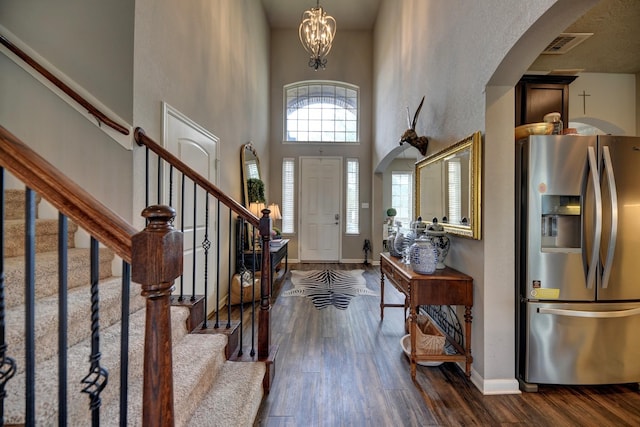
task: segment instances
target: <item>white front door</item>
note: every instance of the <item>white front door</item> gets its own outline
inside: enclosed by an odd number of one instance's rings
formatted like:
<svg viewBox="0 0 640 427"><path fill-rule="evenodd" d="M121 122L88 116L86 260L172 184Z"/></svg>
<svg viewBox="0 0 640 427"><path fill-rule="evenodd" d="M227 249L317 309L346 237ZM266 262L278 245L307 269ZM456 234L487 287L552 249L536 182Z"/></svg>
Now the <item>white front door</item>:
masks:
<svg viewBox="0 0 640 427"><path fill-rule="evenodd" d="M204 295L204 275L205 251L203 247L206 231L206 192L199 187L194 191L194 183L187 178L182 192L182 176L174 171L172 197L171 205L178 211L174 224L177 230L183 229L184 241L183 278L176 282L176 294L181 283L184 287L184 294L193 295L193 284L194 258L196 265L195 295ZM163 103L164 133L164 144L165 148L213 184L217 184L218 178L217 162L218 154L218 138L189 119L168 105ZM209 242L215 243L217 230L216 217L217 200L209 196L208 237ZM214 282L216 275L216 248L213 243L208 253L208 264L209 297L216 297L210 293L215 290ZM165 186L164 196L168 198L169 168L165 168L163 181ZM197 214L194 219L194 207ZM170 203L168 199L163 203ZM216 306L209 303L209 307Z"/></svg>
<svg viewBox="0 0 640 427"><path fill-rule="evenodd" d="M342 223L341 212L342 188L342 158L336 157L300 157L300 199L299 231L300 261L338 262L340 258L340 239Z"/></svg>

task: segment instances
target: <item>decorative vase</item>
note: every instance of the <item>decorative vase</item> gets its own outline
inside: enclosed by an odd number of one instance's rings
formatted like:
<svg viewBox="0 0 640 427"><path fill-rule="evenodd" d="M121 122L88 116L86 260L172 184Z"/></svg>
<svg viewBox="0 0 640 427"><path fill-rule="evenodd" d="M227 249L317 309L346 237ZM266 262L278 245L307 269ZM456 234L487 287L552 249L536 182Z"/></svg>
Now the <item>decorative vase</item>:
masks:
<svg viewBox="0 0 640 427"><path fill-rule="evenodd" d="M395 236L394 243L393 241L394 253L391 255L397 257L402 257L404 249L405 239L404 235L402 232L398 232Z"/></svg>
<svg viewBox="0 0 640 427"><path fill-rule="evenodd" d="M422 235L426 232L427 227L427 223L423 221L422 222L422 217L418 217L417 220L411 223L411 228L414 232L417 238L418 237Z"/></svg>
<svg viewBox="0 0 640 427"><path fill-rule="evenodd" d="M443 226L435 222L429 226L426 231L427 236L436 250L437 252L437 269L444 269L445 267L444 261L448 253L450 246L450 241L444 230Z"/></svg>
<svg viewBox="0 0 640 427"><path fill-rule="evenodd" d="M410 264L413 271L420 274L432 274L436 271L437 257L437 252L435 248L428 237L423 236L415 240L409 251L410 259Z"/></svg>
<svg viewBox="0 0 640 427"><path fill-rule="evenodd" d="M395 250L395 242L396 234L395 232L391 232L388 237L387 240L387 247L389 252L391 256L397 256Z"/></svg>
<svg viewBox="0 0 640 427"><path fill-rule="evenodd" d="M403 263L408 264L410 264L410 256L409 251L411 247L414 243L416 239L416 233L412 230L408 232L407 232L405 236L404 235L403 250L402 254L403 258Z"/></svg>

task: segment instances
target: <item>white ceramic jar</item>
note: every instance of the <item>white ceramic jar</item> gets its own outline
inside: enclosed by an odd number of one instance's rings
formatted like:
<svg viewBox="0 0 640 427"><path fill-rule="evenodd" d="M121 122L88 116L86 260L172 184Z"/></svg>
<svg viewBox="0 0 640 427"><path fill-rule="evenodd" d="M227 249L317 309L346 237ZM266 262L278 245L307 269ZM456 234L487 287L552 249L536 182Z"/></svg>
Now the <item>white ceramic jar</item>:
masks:
<svg viewBox="0 0 640 427"><path fill-rule="evenodd" d="M435 248L428 237L422 236L415 240L409 251L410 265L413 271L420 274L432 274L436 271L437 257L437 252Z"/></svg>

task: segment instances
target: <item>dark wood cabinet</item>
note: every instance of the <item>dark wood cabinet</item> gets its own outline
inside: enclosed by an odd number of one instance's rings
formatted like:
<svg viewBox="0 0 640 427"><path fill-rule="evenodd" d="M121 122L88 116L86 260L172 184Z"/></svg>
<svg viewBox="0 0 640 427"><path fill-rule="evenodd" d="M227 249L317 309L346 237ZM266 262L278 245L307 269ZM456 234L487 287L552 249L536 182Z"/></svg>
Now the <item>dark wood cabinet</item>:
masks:
<svg viewBox="0 0 640 427"><path fill-rule="evenodd" d="M561 113L561 119L565 126L568 124L569 84L575 80L578 76L550 75L524 75L518 83L515 92L515 127L524 124L542 122L545 114L552 112L557 112Z"/></svg>

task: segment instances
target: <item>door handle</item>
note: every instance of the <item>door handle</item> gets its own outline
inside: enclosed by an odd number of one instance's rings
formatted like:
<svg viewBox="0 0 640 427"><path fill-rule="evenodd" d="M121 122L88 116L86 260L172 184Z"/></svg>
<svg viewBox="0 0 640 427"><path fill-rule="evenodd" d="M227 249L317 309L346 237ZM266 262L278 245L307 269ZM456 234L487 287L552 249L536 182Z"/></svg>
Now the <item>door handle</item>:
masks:
<svg viewBox="0 0 640 427"><path fill-rule="evenodd" d="M617 194L614 174L610 151L608 146L603 146L603 158L607 179L609 186L609 191L611 207L611 229L606 259L603 268L602 288L607 288L612 267L613 259L617 237L618 225L618 209Z"/></svg>
<svg viewBox="0 0 640 427"><path fill-rule="evenodd" d="M337 226L339 223L339 218L340 216L337 212L334 216L336 222L335 223Z"/></svg>
<svg viewBox="0 0 640 427"><path fill-rule="evenodd" d="M640 314L640 307L624 310L602 311L574 310L548 308L540 307L537 313L571 317L596 318L617 318L634 316Z"/></svg>
<svg viewBox="0 0 640 427"><path fill-rule="evenodd" d="M586 287L590 289L594 286L599 256L602 222L602 207L600 183L598 171L598 164L596 158L595 148L591 146L588 149L588 159L589 171L594 189L595 211L595 217L594 242L592 250L590 263L588 266L588 270Z"/></svg>

